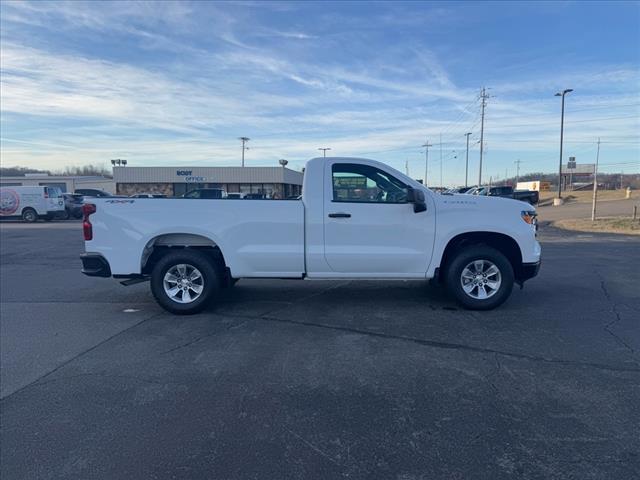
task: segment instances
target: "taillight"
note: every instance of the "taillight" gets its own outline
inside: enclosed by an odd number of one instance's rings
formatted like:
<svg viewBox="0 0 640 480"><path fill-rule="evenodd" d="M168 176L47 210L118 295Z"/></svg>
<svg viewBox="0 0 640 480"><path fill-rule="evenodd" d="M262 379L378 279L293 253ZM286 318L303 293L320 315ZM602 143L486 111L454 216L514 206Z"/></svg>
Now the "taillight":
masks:
<svg viewBox="0 0 640 480"><path fill-rule="evenodd" d="M96 204L85 203L82 208L83 214L83 226L84 240L87 241L92 240L93 236L92 227L89 217L92 214L96 212Z"/></svg>

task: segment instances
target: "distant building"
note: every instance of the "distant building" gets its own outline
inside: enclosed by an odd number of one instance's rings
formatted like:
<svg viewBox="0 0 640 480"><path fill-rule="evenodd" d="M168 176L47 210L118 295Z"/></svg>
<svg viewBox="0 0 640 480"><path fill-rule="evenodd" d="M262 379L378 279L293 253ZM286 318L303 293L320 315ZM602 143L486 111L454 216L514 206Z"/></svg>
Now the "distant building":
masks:
<svg viewBox="0 0 640 480"><path fill-rule="evenodd" d="M220 188L229 193L262 194L271 198L285 198L300 195L302 187L303 173L282 167L135 167L113 167L113 173L117 194L129 196L138 193L153 193L164 194L168 196L181 196L192 190L203 188Z"/></svg>
<svg viewBox="0 0 640 480"><path fill-rule="evenodd" d="M0 186L41 186L58 187L64 192L72 193L77 189L86 188L103 190L110 193L115 193L115 183L112 179L101 176L75 176L39 174L26 174L23 176L0 176Z"/></svg>

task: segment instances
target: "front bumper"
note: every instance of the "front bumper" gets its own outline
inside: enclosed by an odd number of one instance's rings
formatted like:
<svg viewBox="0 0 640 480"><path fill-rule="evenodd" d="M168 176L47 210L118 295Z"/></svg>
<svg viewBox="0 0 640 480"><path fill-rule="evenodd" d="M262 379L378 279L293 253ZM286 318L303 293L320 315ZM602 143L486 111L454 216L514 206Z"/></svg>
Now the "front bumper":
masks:
<svg viewBox="0 0 640 480"><path fill-rule="evenodd" d="M541 261L539 260L538 262L530 263L523 263L520 269L520 271L517 279L519 283L521 283L536 276L540 270Z"/></svg>
<svg viewBox="0 0 640 480"><path fill-rule="evenodd" d="M111 273L110 266L106 259L100 255L95 253L86 253L79 255L83 265L82 272L83 273L88 276L103 277L111 277Z"/></svg>

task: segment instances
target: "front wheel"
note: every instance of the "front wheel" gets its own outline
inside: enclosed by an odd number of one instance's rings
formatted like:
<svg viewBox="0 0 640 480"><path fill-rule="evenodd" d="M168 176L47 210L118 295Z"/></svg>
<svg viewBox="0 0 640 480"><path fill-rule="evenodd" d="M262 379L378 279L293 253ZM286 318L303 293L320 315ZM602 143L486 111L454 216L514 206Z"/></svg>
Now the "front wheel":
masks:
<svg viewBox="0 0 640 480"><path fill-rule="evenodd" d="M215 297L219 289L220 281L218 273L210 257L199 251L193 251L184 249L168 253L160 259L153 269L150 282L152 292L157 302L166 310L174 314L185 315L197 313L203 310Z"/></svg>
<svg viewBox="0 0 640 480"><path fill-rule="evenodd" d="M448 290L464 308L479 310L487 310L495 308L504 302L509 296L513 288L514 276L512 265L506 257L496 249L482 245L473 245L463 249L454 257L445 270L445 282Z"/></svg>

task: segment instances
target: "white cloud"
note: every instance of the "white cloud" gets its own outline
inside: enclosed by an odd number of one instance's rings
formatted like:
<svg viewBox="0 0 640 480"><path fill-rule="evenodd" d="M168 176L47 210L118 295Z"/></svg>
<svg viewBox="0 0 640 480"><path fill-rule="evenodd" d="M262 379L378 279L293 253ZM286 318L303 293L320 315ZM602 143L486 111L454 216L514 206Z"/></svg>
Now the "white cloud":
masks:
<svg viewBox="0 0 640 480"><path fill-rule="evenodd" d="M240 151L236 137L243 134L252 137L248 160L263 164L285 157L296 166L317 153L317 146L328 145L335 154L380 156L401 169L406 157L420 162L419 146L426 137L436 144L441 132L448 157L464 149L464 132L473 131L477 140L479 104L476 99L480 85L470 87L451 74L442 56L420 44L389 44L377 49L367 47L367 31L348 32L339 39L293 24L285 28L266 27L251 16L260 5L210 4L206 13L194 12L192 4L122 2L117 9L106 3L21 3L3 4L3 25L1 94L4 130L10 131L2 142L2 163L55 167L64 164L96 163L116 157L127 158L134 164L237 163ZM531 74L517 80L518 71L494 85L487 109L486 134L489 161L501 152L555 152L558 139L559 105L553 90L567 86L576 90L567 100L566 141L592 141L596 136L638 139L638 68L627 65L592 65L559 72ZM136 65L127 54L101 59L79 48L32 47L21 28L30 27L55 35L56 28L78 38L118 38L122 43L162 54L161 61L144 55ZM353 38L365 47L366 56L345 60L320 61L315 55L341 46ZM35 133L33 138L16 134L31 119L46 119L52 127ZM398 25L416 20L388 15L381 22ZM421 16L422 21L448 17L447 10ZM196 35L202 42L190 42Z"/></svg>

